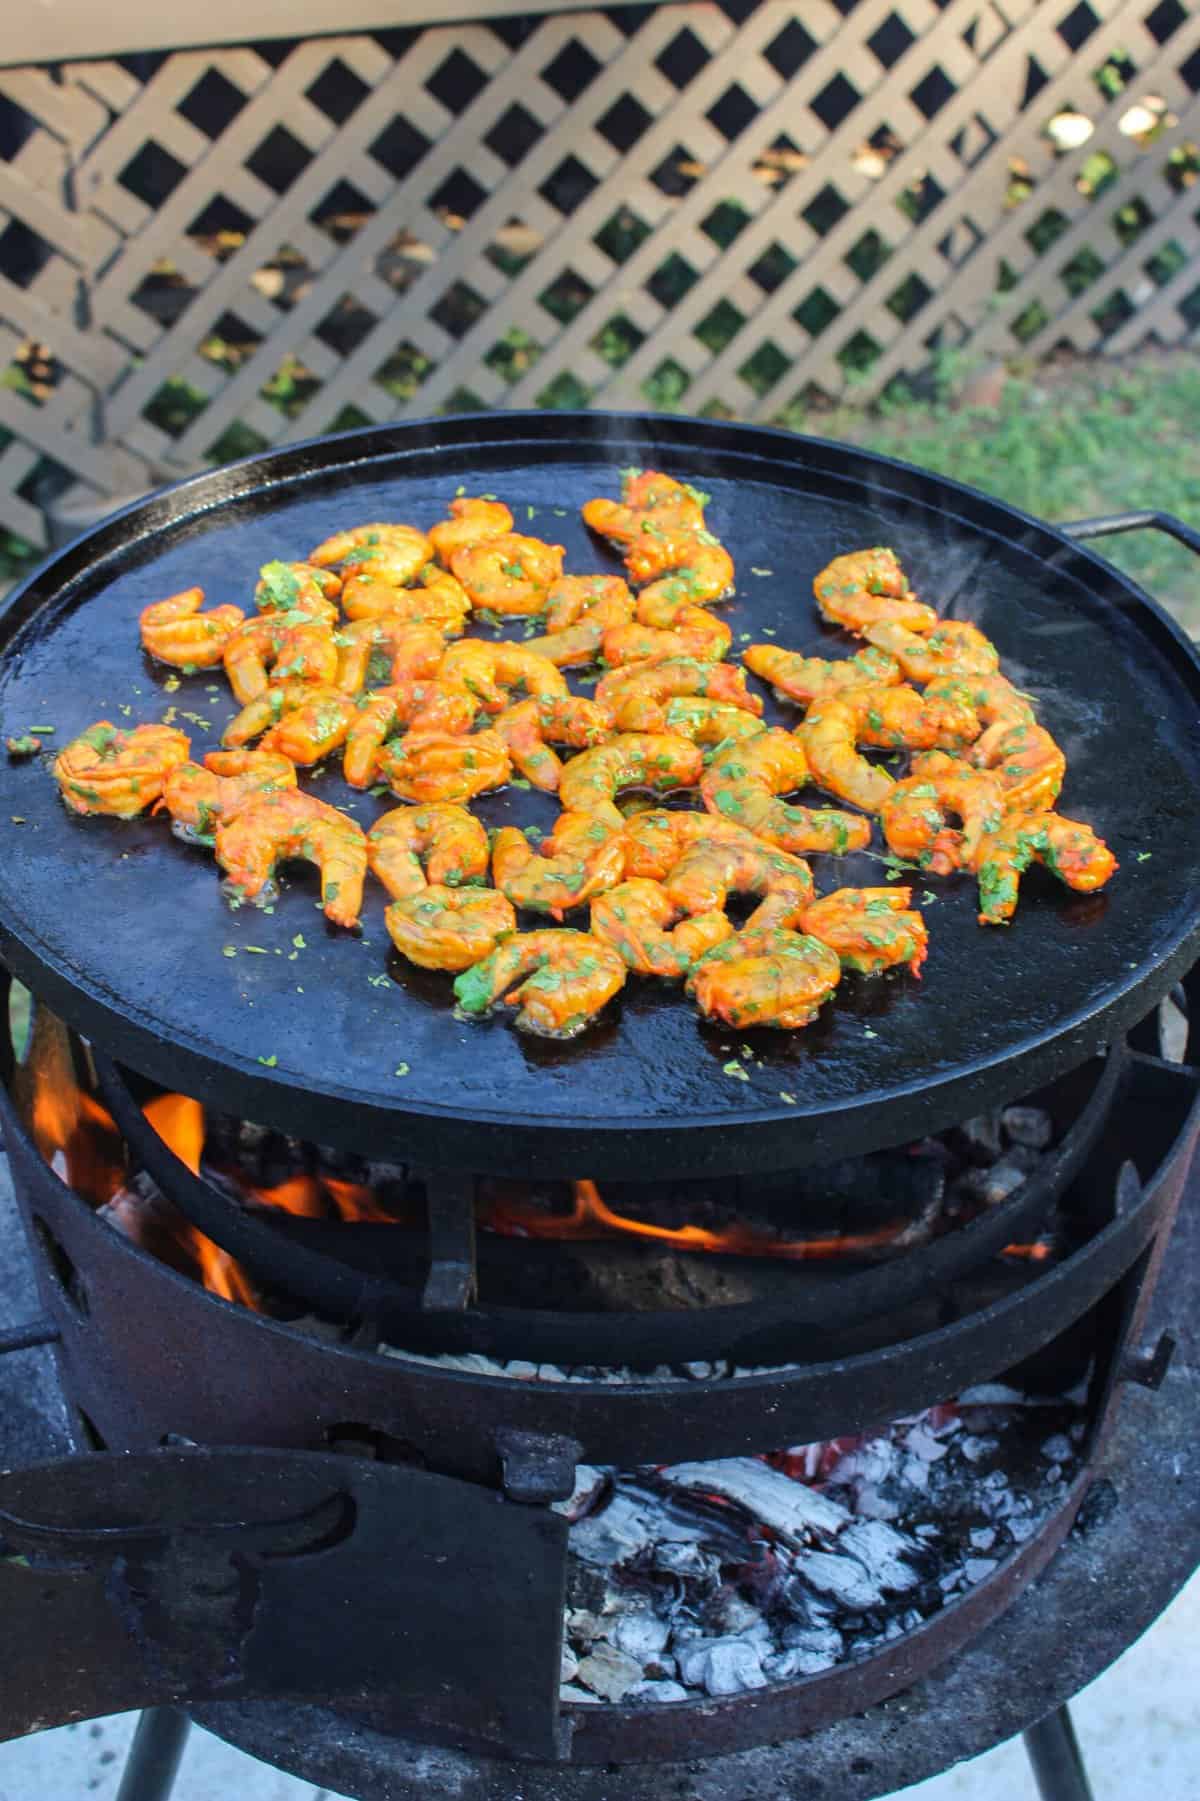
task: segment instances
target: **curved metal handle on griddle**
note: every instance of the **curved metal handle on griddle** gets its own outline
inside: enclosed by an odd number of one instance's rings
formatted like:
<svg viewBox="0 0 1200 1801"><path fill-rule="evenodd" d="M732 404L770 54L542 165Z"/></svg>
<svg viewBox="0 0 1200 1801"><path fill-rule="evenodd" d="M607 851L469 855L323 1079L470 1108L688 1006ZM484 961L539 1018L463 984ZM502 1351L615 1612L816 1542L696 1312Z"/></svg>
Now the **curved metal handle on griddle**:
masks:
<svg viewBox="0 0 1200 1801"><path fill-rule="evenodd" d="M918 1248L914 1253L841 1278L806 1279L800 1270L786 1302L727 1310L748 1315L739 1343L761 1339L775 1330L828 1326L853 1316L863 1320L908 1304L932 1286L947 1284L1039 1225L1051 1202L1077 1174L1104 1124L1127 1060L1124 1041L1112 1046L1092 1094L1043 1165L1010 1197L959 1230ZM321 1313L344 1310L343 1318L386 1318L394 1332L406 1318L429 1329L430 1317L411 1290L387 1279L367 1278L323 1253L315 1253L291 1237L285 1242L266 1219L260 1219L186 1167L150 1125L128 1089L126 1072L93 1050L100 1088L124 1138L150 1176L181 1206L191 1221L239 1260L267 1286L276 1285Z"/></svg>
<svg viewBox="0 0 1200 1801"><path fill-rule="evenodd" d="M1153 529L1169 535L1196 555L1200 557L1200 533L1173 515L1155 511L1130 511L1122 513L1058 524L1056 528L1069 537L1080 541L1142 529Z"/></svg>

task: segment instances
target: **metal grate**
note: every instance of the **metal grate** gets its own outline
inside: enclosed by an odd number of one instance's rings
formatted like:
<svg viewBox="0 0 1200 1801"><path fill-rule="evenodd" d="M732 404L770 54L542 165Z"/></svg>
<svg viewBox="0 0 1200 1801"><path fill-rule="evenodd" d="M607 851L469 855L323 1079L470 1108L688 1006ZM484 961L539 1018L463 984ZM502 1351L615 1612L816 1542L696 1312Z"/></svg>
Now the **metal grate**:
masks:
<svg viewBox="0 0 1200 1801"><path fill-rule="evenodd" d="M1200 326L1200 15L1170 0L807 0L729 0L523 19L0 71L0 421L0 528L41 543L39 500L78 483L95 498L132 492L213 461L352 424L493 405L634 406L766 419L821 395L870 394L967 340L990 355L1181 341ZM1066 112L1085 141L1063 151L1046 130Z"/></svg>

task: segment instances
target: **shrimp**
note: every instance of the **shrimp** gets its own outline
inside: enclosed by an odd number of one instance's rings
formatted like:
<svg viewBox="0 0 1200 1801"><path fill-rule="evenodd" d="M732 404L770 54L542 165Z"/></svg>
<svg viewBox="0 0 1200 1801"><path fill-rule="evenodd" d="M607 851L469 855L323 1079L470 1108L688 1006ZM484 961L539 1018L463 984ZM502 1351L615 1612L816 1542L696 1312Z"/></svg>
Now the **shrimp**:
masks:
<svg viewBox="0 0 1200 1801"><path fill-rule="evenodd" d="M461 736L447 733L422 731L384 745L377 756L378 771L399 798L417 802L464 802L477 795L504 785L512 770L505 743L490 731Z"/></svg>
<svg viewBox="0 0 1200 1801"><path fill-rule="evenodd" d="M145 607L139 615L141 641L144 649L159 662L190 671L220 664L230 635L243 623L245 615L238 606L222 605L203 613L204 589L193 587Z"/></svg>
<svg viewBox="0 0 1200 1801"><path fill-rule="evenodd" d="M997 830L1005 810L1003 790L994 775L974 769L961 760L936 751L916 758L911 776L894 784L881 809L881 821L888 846L896 855L945 875L965 863L970 867L985 835ZM961 831L948 827L947 813L957 814L962 823Z"/></svg>
<svg viewBox="0 0 1200 1801"><path fill-rule="evenodd" d="M884 547L839 555L817 575L813 585L819 611L826 620L863 636L865 628L881 620L894 621L914 632L930 631L939 621L934 609L915 600L893 550Z"/></svg>
<svg viewBox="0 0 1200 1801"><path fill-rule="evenodd" d="M564 929L542 929L508 938L487 958L461 974L454 983L454 994L462 1013L482 1016L501 998L519 1009L516 1024L522 1029L540 1036L566 1040L579 1034L624 984L627 971L622 957L609 945L590 933Z"/></svg>
<svg viewBox="0 0 1200 1801"><path fill-rule="evenodd" d="M732 665L684 657L671 657L643 665L615 668L604 676L595 690L595 700L611 712L620 730L662 730L661 725L640 722L660 718L663 703L677 696L703 698L745 710L749 715L760 716L764 705L759 697L747 691L744 671Z"/></svg>
<svg viewBox="0 0 1200 1801"><path fill-rule="evenodd" d="M438 670L447 649L440 634L432 625L413 622L395 614L359 620L343 628L335 637L338 650L337 685L344 694L356 694L365 686L373 652L383 651L390 659L390 679L394 683L407 676L433 676Z"/></svg>
<svg viewBox="0 0 1200 1801"><path fill-rule="evenodd" d="M880 887L864 889L842 888L815 901L804 910L799 929L823 942L838 955L843 969L871 976L891 967L906 966L917 978L927 955L927 931L921 912L909 909L912 896L909 888Z"/></svg>
<svg viewBox="0 0 1200 1801"><path fill-rule="evenodd" d="M718 747L701 782L701 794L707 810L794 854L825 850L838 854L864 847L870 840L870 823L865 818L834 809L787 805L777 797L798 790L809 780L808 760L799 738L783 730L774 729Z"/></svg>
<svg viewBox="0 0 1200 1801"><path fill-rule="evenodd" d="M303 561L287 562L275 560L261 566L254 592L255 605L263 612L286 612L298 610L331 624L336 621L338 614L337 604L342 588L341 579L334 572Z"/></svg>
<svg viewBox="0 0 1200 1801"><path fill-rule="evenodd" d="M217 821L215 850L218 862L246 898L253 899L267 887L279 862L304 859L320 869L323 910L332 923L346 927L357 925L367 864L366 838L359 825L335 808L299 791L282 791L258 795L239 808L232 818Z"/></svg>
<svg viewBox="0 0 1200 1801"><path fill-rule="evenodd" d="M755 735L762 730L761 722L755 715L728 704L703 698L677 697L669 701L665 709L653 715L649 722L633 729L664 731L688 738L694 743L715 746L729 739Z"/></svg>
<svg viewBox="0 0 1200 1801"><path fill-rule="evenodd" d="M616 826L624 822L614 803L617 792L626 788L646 788L661 791L695 786L703 772L703 757L699 748L686 739L666 734L622 733L599 747L582 752L568 763L558 785L562 804L567 810L597 814Z"/></svg>
<svg viewBox="0 0 1200 1801"><path fill-rule="evenodd" d="M310 766L318 763L344 743L359 713L355 701L338 690L315 684L303 684L309 692L298 704L285 705L278 720L260 741L259 750L278 752L297 765Z"/></svg>
<svg viewBox="0 0 1200 1801"><path fill-rule="evenodd" d="M307 707L310 702L334 704L346 702L348 697L328 684L314 683L293 677L286 680L272 683L258 696L246 704L224 729L221 744L228 749L240 749L275 726L289 714Z"/></svg>
<svg viewBox="0 0 1200 1801"><path fill-rule="evenodd" d="M406 524L376 523L355 527L327 538L309 554L308 562L319 567L334 565L348 566L356 570L368 569L398 586L406 586L431 559L432 549L429 538L417 528Z"/></svg>
<svg viewBox="0 0 1200 1801"><path fill-rule="evenodd" d="M443 656L439 671L441 678L463 683L475 696L479 706L489 713L499 713L511 704L518 689L531 699L544 700L566 697L569 692L566 679L554 665L522 645L504 642L489 643L473 639L450 647Z"/></svg>
<svg viewBox="0 0 1200 1801"><path fill-rule="evenodd" d="M610 541L623 551L629 551L644 536L661 535L668 531L694 533L704 528L706 498L694 488L656 471L631 470L623 473L621 504L606 498L589 499L582 508L582 516L589 529Z"/></svg>
<svg viewBox="0 0 1200 1801"><path fill-rule="evenodd" d="M263 694L269 684L268 667L272 667L275 681L294 675L313 682L333 683L338 671L338 652L331 626L300 609L286 612L262 614L235 630L225 645L222 661L237 700L243 705Z"/></svg>
<svg viewBox="0 0 1200 1801"><path fill-rule="evenodd" d="M952 676L940 677L925 689L926 700L947 700L968 708L976 714L983 726L1030 724L1035 722L1034 708L1028 699L1006 678L999 674L979 674L972 676Z"/></svg>
<svg viewBox="0 0 1200 1801"><path fill-rule="evenodd" d="M634 599L626 583L620 577L600 576L581 577L564 576L552 586L547 597L546 635L526 640L526 650L545 657L560 668L582 666L593 661L600 653L604 635L610 627L631 622L634 612Z"/></svg>
<svg viewBox="0 0 1200 1801"><path fill-rule="evenodd" d="M188 842L212 844L215 825L219 819L230 818L247 799L261 793L296 788L297 779L294 763L280 754L257 750L208 753L203 766L187 762L170 769L154 811L164 808L171 814L173 833Z"/></svg>
<svg viewBox="0 0 1200 1801"><path fill-rule="evenodd" d="M621 882L624 871L624 843L622 830L588 813L565 812L559 815L552 836L544 842L541 855L535 853L522 831L509 827L498 831L492 850L493 880L515 906L526 910L549 913L560 920L566 912Z"/></svg>
<svg viewBox="0 0 1200 1801"><path fill-rule="evenodd" d="M684 605L673 610L674 623L670 628L631 622L609 628L604 634L602 648L605 661L614 666L668 658L683 658L717 662L725 656L732 640L732 632L727 623L699 606Z"/></svg>
<svg viewBox="0 0 1200 1801"><path fill-rule="evenodd" d="M1010 921L1016 909L1020 876L1034 860L1042 863L1070 888L1087 894L1104 886L1119 867L1110 850L1088 825L1048 811L1009 814L995 832L984 838L974 862L981 906L979 924L1005 925Z"/></svg>
<svg viewBox="0 0 1200 1801"><path fill-rule="evenodd" d="M1047 730L1035 724L1021 723L992 725L970 750L970 762L978 768L993 771L1003 791L1006 811L1042 811L1051 809L1058 798L1066 768L1066 756Z"/></svg>
<svg viewBox="0 0 1200 1801"><path fill-rule="evenodd" d="M454 577L429 564L421 573L419 584L413 587L396 587L368 574L351 575L347 580L342 597L343 608L348 618L355 622L388 616L434 627L444 637L460 637L471 609L468 597Z"/></svg>
<svg viewBox="0 0 1200 1801"><path fill-rule="evenodd" d="M741 1029L757 1026L795 1029L811 1023L842 977L838 955L815 937L784 928L743 932L718 944L697 963L687 979L687 990L704 1014Z"/></svg>
<svg viewBox="0 0 1200 1801"><path fill-rule="evenodd" d="M494 730L505 742L514 765L535 787L548 792L557 792L564 764L549 746L554 742L582 750L604 743L613 735L612 717L592 700L570 696L521 701L495 717Z"/></svg>
<svg viewBox="0 0 1200 1801"><path fill-rule="evenodd" d="M892 777L856 753L858 743L889 749L946 746L958 748L978 734L979 722L972 712L948 700L929 701L908 686L873 688L852 688L813 703L799 731L814 780L834 794L873 812L880 810L894 786Z"/></svg>
<svg viewBox="0 0 1200 1801"><path fill-rule="evenodd" d="M729 596L733 592L734 566L729 553L709 533L703 532L672 543L679 560L672 563L669 572L642 589L637 605L637 616L646 625L668 626L673 623L673 613L684 607L710 605ZM639 572L647 566L640 545L630 552L625 562L635 580L646 580Z"/></svg>
<svg viewBox="0 0 1200 1801"><path fill-rule="evenodd" d="M461 972L491 955L500 943L517 932L515 911L502 894L476 888L461 889L434 884L393 901L385 911L385 925L395 947L409 961L423 968Z"/></svg>
<svg viewBox="0 0 1200 1801"><path fill-rule="evenodd" d="M743 826L707 812L686 812L657 809L642 813L624 823L625 871L627 878L644 878L661 882L677 865L692 845L709 843L729 844L752 850L763 850L764 842Z"/></svg>
<svg viewBox="0 0 1200 1801"><path fill-rule="evenodd" d="M895 658L871 645L851 657L833 660L805 656L772 644L750 644L743 654L743 661L754 674L771 683L779 696L806 705L817 699L839 696L845 689L869 685L875 687L896 685L902 680L900 667Z"/></svg>
<svg viewBox="0 0 1200 1801"><path fill-rule="evenodd" d="M439 561L448 567L454 553L461 548L511 533L513 523L512 513L506 505L491 499L461 497L452 500L448 510L453 517L436 523L428 534L430 543Z"/></svg>
<svg viewBox="0 0 1200 1801"><path fill-rule="evenodd" d="M896 619L883 619L866 625L862 634L874 645L894 656L899 663L906 679L923 684L944 677L984 676L993 674L998 668L999 656L995 646L978 628L965 621L945 620L929 631L913 630Z"/></svg>
<svg viewBox="0 0 1200 1801"><path fill-rule="evenodd" d="M410 679L356 697L355 717L346 736L343 763L344 779L354 788L367 789L375 779L380 751L388 737L401 725L418 734L466 735L473 725L477 710L476 700L464 686L435 679L426 681Z"/></svg>
<svg viewBox="0 0 1200 1801"><path fill-rule="evenodd" d="M394 900L420 892L428 885L450 888L486 881L489 859L487 831L462 805L430 804L425 806L396 808L379 817L367 835L368 864Z"/></svg>
<svg viewBox="0 0 1200 1801"><path fill-rule="evenodd" d="M475 607L510 616L527 616L544 612L550 590L561 577L565 547L511 532L463 546L452 553L450 563L453 574L461 583Z"/></svg>
<svg viewBox="0 0 1200 1801"><path fill-rule="evenodd" d="M794 925L813 897L813 881L807 863L758 841L748 844L696 841L668 873L662 885L667 896L690 915L725 910L730 893L776 897L776 903L764 917L779 925ZM755 913L747 923L747 930L764 923Z"/></svg>
<svg viewBox="0 0 1200 1801"><path fill-rule="evenodd" d="M697 959L733 932L733 926L719 909L691 916L652 879L628 879L592 901L590 920L592 933L617 951L630 969L642 974L677 980L687 974Z"/></svg>
<svg viewBox="0 0 1200 1801"><path fill-rule="evenodd" d="M65 746L53 763L53 773L66 806L79 815L104 815L127 819L135 816L159 800L170 771L190 759L191 745L185 733L164 725L147 724L123 731L106 720L99 720Z"/></svg>

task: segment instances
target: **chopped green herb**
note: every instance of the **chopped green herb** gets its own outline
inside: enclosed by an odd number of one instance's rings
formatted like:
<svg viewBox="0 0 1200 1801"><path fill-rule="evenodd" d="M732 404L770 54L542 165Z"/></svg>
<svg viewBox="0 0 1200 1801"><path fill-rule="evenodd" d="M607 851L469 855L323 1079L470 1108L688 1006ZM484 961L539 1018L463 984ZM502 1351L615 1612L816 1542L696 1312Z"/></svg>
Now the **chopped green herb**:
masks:
<svg viewBox="0 0 1200 1801"><path fill-rule="evenodd" d="M257 1060L259 1064L269 1068L273 1068L277 1066L278 1060L276 1053L267 1057L259 1056Z"/></svg>
<svg viewBox="0 0 1200 1801"><path fill-rule="evenodd" d="M1148 852L1140 852L1136 854L1136 860L1139 864L1151 859L1152 853Z"/></svg>
<svg viewBox="0 0 1200 1801"><path fill-rule="evenodd" d="M406 1062L402 1062L395 1068L394 1075L397 1077L403 1077L410 1073L410 1065Z"/></svg>
<svg viewBox="0 0 1200 1801"><path fill-rule="evenodd" d="M56 727L52 725L34 725L29 728L30 733L37 736L50 735L54 735L56 731Z"/></svg>
<svg viewBox="0 0 1200 1801"><path fill-rule="evenodd" d="M938 897L932 892L926 889L922 895L922 904L927 906L935 903Z"/></svg>
<svg viewBox="0 0 1200 1801"><path fill-rule="evenodd" d="M733 1078L746 1082L750 1080L749 1074L736 1059L723 1064L723 1073Z"/></svg>
<svg viewBox="0 0 1200 1801"><path fill-rule="evenodd" d="M870 1039L874 1039L878 1037L878 1034L870 1028L864 1028L864 1037Z"/></svg>
<svg viewBox="0 0 1200 1801"><path fill-rule="evenodd" d="M291 942L295 949L300 950L307 948L306 941L302 933L297 933L293 938Z"/></svg>
<svg viewBox="0 0 1200 1801"><path fill-rule="evenodd" d="M786 1091L779 1091L779 1098L787 1104L792 1105L796 1105L796 1097L792 1094Z"/></svg>
<svg viewBox="0 0 1200 1801"><path fill-rule="evenodd" d="M235 946L231 945L224 945L221 953L227 958L234 958L237 954L237 950Z"/></svg>
<svg viewBox="0 0 1200 1801"><path fill-rule="evenodd" d="M247 945L242 948L249 954L269 954L265 948L252 945Z"/></svg>
<svg viewBox="0 0 1200 1801"><path fill-rule="evenodd" d="M759 577L769 577L773 575L774 571L768 568L751 566L751 573Z"/></svg>

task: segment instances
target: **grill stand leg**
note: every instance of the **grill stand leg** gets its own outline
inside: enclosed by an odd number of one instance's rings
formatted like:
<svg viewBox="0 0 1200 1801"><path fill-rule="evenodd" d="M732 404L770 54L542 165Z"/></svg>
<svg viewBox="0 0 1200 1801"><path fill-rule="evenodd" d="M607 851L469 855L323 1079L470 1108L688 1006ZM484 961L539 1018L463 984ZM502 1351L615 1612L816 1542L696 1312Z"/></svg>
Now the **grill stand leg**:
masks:
<svg viewBox="0 0 1200 1801"><path fill-rule="evenodd" d="M141 1713L123 1773L117 1801L169 1801L191 1726L190 1717L180 1709L169 1707L146 1709Z"/></svg>
<svg viewBox="0 0 1200 1801"><path fill-rule="evenodd" d="M1093 1795L1068 1707L1064 1705L1024 1732L1024 1743L1042 1801L1094 1801Z"/></svg>

